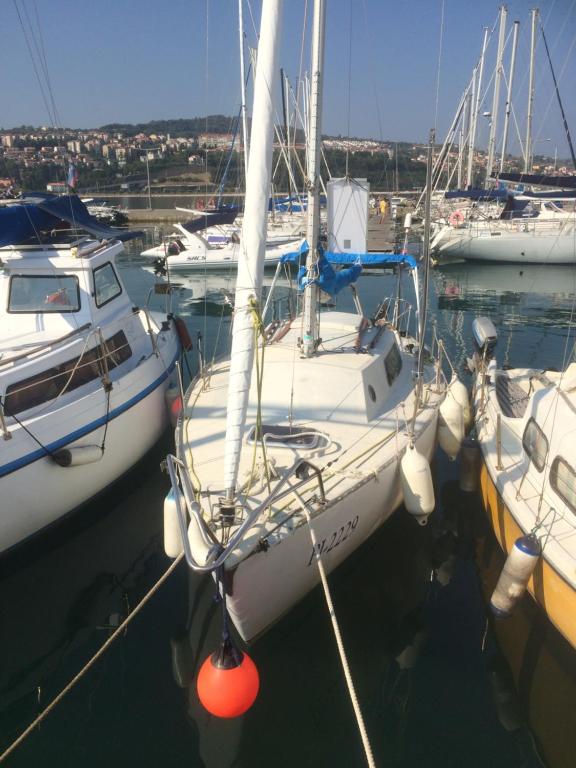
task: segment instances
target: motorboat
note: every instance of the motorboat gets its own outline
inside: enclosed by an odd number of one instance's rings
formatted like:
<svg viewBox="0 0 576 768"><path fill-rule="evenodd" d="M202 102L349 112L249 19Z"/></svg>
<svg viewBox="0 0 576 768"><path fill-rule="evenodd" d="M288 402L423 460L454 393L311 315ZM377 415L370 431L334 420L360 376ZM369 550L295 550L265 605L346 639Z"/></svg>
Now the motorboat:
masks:
<svg viewBox="0 0 576 768"><path fill-rule="evenodd" d="M497 616L509 615L526 588L534 600L572 647L576 645L576 362L568 362L561 371L530 368L500 368L495 357L497 333L491 319L483 317L473 321L475 352L472 363L475 374L474 406L477 438L481 454L480 486L484 508L500 546L508 559L492 601L492 607Z"/></svg>
<svg viewBox="0 0 576 768"><path fill-rule="evenodd" d="M122 209L106 200L91 198L82 198L82 202L85 204L89 214L102 224L113 226L124 225L128 223L128 217Z"/></svg>
<svg viewBox="0 0 576 768"><path fill-rule="evenodd" d="M154 258L159 266L162 262L170 268L189 271L198 270L236 270L238 261L241 226L235 209L226 209L211 211L203 211L191 209L178 209L190 214L194 214L195 218L175 225L176 232L164 238L162 243L143 251L141 255L147 258ZM288 214L280 214L270 221L267 239L265 261L266 265L271 266L278 264L283 253L294 249L299 246L303 238L302 219L300 215L293 217Z"/></svg>
<svg viewBox="0 0 576 768"><path fill-rule="evenodd" d="M153 257L159 266L165 266L171 270L199 271L218 270L228 271L237 269L241 251L239 237L228 243L215 245L210 243L200 232L188 232L185 238L179 238L171 239L164 244L143 251L141 255L145 257ZM266 245L265 260L265 266L276 266L285 252L299 248L302 240L283 240L279 243L274 242Z"/></svg>
<svg viewBox="0 0 576 768"><path fill-rule="evenodd" d="M7 551L87 502L135 465L157 441L169 423L165 397L180 351L180 343L175 321L169 311L160 313L134 306L115 263L126 239L137 234L103 227L90 216L82 202L75 196L39 196L0 211L0 432L2 448L0 455L0 551Z"/></svg>

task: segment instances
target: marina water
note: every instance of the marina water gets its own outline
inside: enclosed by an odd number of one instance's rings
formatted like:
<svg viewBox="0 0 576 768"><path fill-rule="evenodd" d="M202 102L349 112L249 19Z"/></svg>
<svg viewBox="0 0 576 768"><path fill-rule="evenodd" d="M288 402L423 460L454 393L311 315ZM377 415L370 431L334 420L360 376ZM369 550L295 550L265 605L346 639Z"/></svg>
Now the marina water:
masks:
<svg viewBox="0 0 576 768"><path fill-rule="evenodd" d="M576 737L576 666L567 646L529 601L504 629L488 621L484 598L499 553L484 522L479 497L459 491L459 466L438 453L434 467L438 508L424 529L401 510L358 552L330 577L335 605L377 765L414 768L571 766ZM261 675L261 691L253 708L239 720L223 721L208 715L198 703L194 680L200 664L218 645L220 620L211 580L198 578L182 563L121 637L7 761L8 766L180 766L209 768L275 766L351 767L366 764L340 665L323 595L318 589L250 649ZM169 482L158 466L171 445L170 435L141 465L87 508L1 562L0 597L0 748L5 749L82 667L169 566L162 544L162 504ZM574 269L546 266L525 268L503 265L456 265L435 269L431 277L432 320L459 374L470 352L472 318L488 313L499 329L499 359L512 366L560 367L566 345L572 346L570 318L576 291ZM201 332L206 356L226 352L229 340L234 276L176 275L175 305L194 336ZM123 259L123 276L135 303L144 305L156 279L135 252ZM388 271L363 274L358 287L366 307L395 292L396 278ZM514 687L509 665L521 664L521 685ZM341 308L352 310L351 298L344 296ZM514 637L521 659L514 660ZM288 295L290 288L285 280L280 291Z"/></svg>

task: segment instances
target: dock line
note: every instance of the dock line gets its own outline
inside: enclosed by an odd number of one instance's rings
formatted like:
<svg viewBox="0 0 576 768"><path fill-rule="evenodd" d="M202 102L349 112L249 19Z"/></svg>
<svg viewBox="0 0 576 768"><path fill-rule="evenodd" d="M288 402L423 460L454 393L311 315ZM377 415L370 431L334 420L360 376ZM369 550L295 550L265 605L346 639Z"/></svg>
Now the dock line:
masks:
<svg viewBox="0 0 576 768"><path fill-rule="evenodd" d="M171 564L161 577L145 595L135 608L117 628L96 653L82 668L62 691L54 698L36 718L4 752L0 756L0 763L4 762L30 734L48 715L64 697L106 651L160 587L167 579L184 557L182 552Z"/></svg>

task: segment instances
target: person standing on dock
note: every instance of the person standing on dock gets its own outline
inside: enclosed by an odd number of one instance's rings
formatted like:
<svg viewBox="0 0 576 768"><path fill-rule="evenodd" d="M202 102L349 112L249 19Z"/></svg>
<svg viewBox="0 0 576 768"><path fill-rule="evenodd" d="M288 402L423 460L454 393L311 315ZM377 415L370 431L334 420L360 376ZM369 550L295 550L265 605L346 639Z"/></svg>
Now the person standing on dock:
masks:
<svg viewBox="0 0 576 768"><path fill-rule="evenodd" d="M386 210L387 206L385 198L381 197L379 204L380 214L380 223L382 223L384 219L386 214Z"/></svg>

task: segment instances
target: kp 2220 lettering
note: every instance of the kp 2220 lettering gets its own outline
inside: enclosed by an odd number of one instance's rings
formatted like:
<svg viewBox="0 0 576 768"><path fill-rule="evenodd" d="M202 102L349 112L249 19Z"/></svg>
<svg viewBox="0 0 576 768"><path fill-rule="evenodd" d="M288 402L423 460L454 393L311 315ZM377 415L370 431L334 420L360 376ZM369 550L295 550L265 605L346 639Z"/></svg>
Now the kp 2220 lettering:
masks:
<svg viewBox="0 0 576 768"><path fill-rule="evenodd" d="M310 558L308 564L309 567L315 558L319 555L327 554L347 539L356 528L358 521L358 515L353 520L349 521L336 531L332 533L329 539L324 539L313 546Z"/></svg>

